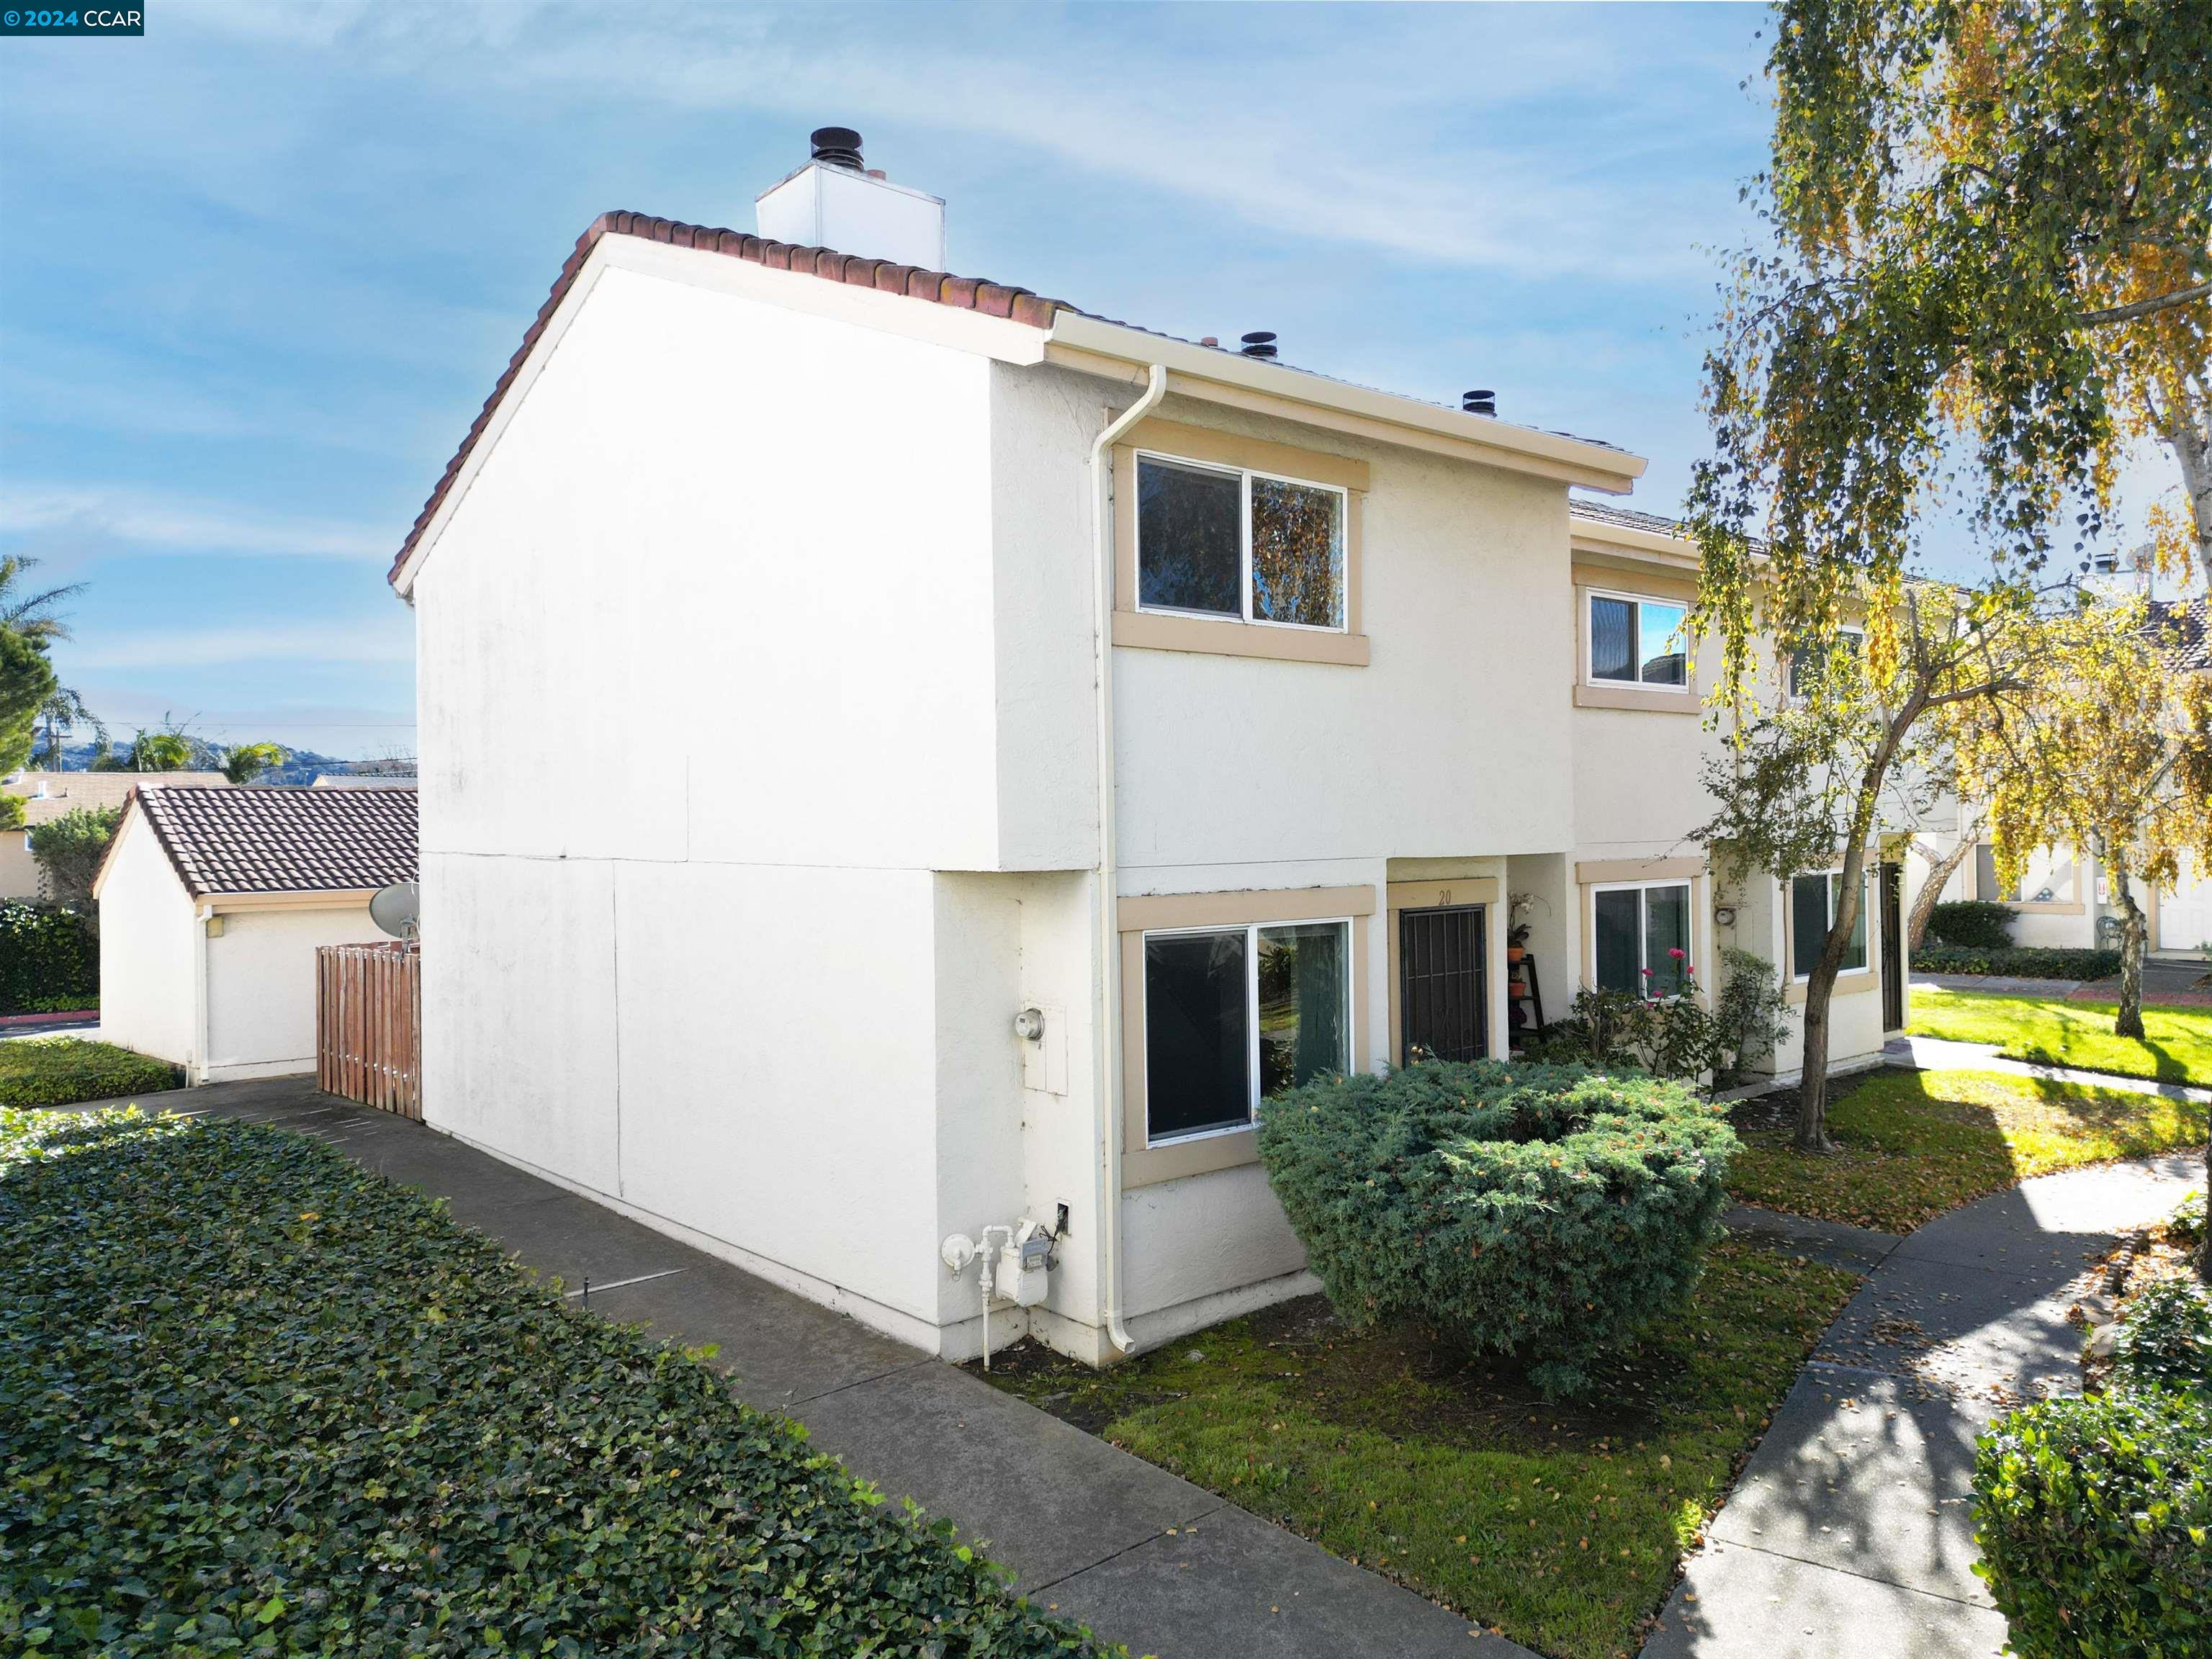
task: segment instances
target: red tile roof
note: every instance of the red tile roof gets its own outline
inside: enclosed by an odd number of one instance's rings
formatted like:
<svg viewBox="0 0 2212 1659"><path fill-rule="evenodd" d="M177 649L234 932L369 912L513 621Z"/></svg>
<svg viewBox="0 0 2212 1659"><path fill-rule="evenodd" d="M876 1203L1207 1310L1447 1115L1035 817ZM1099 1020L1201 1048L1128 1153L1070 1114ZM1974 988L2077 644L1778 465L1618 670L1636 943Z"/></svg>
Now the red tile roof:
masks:
<svg viewBox="0 0 2212 1659"><path fill-rule="evenodd" d="M416 878L417 870L417 796L413 789L320 790L295 787L151 787L133 792L139 808L191 896L366 890Z"/></svg>
<svg viewBox="0 0 2212 1659"><path fill-rule="evenodd" d="M1240 355L1209 339L1200 343L1085 310L1016 286L815 247L792 245L724 228L705 227L626 211L601 214L580 236L532 322L415 521L392 563L388 579L394 582L442 503L485 428L598 243L608 234L627 235L708 252L763 265L1002 318L1044 331L1062 311L1187 344L1204 344L1229 356ZM1597 447L1618 449L1617 446L1563 431L1553 434Z"/></svg>
<svg viewBox="0 0 2212 1659"><path fill-rule="evenodd" d="M1024 289L815 247L787 244L726 228L704 227L625 211L602 214L579 238L545 301L419 514L393 562L388 580L395 580L441 503L497 407L600 239L609 234L628 235L714 252L763 265L976 312L1046 330L1058 311L1075 308Z"/></svg>

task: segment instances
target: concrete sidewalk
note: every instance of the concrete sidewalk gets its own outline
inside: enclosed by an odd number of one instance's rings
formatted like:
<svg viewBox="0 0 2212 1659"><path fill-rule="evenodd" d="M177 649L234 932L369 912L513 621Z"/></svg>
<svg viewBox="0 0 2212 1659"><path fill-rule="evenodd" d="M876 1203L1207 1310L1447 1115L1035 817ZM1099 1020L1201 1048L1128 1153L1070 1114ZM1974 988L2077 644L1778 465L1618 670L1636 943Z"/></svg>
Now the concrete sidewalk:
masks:
<svg viewBox="0 0 2212 1659"><path fill-rule="evenodd" d="M454 1218L502 1242L528 1266L553 1276L594 1312L688 1345L718 1344L714 1362L742 1401L803 1421L818 1445L893 1495L909 1495L1014 1571L1019 1588L1036 1603L1085 1622L1100 1635L1166 1659L1294 1659L1365 1653L1486 1659L1531 1659L1527 1651L1210 1494L924 1354L416 1124L323 1094L306 1078L218 1085L141 1101L148 1109L216 1113L310 1133L386 1176L447 1199Z"/></svg>
<svg viewBox="0 0 2212 1659"><path fill-rule="evenodd" d="M2079 1390L2081 1335L2064 1320L2088 1257L2112 1245L2120 1231L2162 1217L2203 1178L2195 1156L2180 1155L2044 1176L1945 1215L1903 1239L1742 1209L1730 1212L1730 1226L1765 1233L1771 1243L1873 1256L1873 1273L1832 1328L1775 1417L1644 1650L1644 1659L1852 1659L1872 1653L1906 1659L1978 1659L2001 1650L2007 1627L1976 1576L1970 1494L1975 1438L1994 1415L2014 1401Z"/></svg>
<svg viewBox="0 0 2212 1659"><path fill-rule="evenodd" d="M1995 1045L1907 1036L1889 1038L1882 1052L1887 1062L1923 1070L1965 1069L2000 1073L2124 1091L2160 1095L2169 1098L2202 1103L2212 1102L2212 1087L2202 1087L2023 1061L2004 1057Z"/></svg>

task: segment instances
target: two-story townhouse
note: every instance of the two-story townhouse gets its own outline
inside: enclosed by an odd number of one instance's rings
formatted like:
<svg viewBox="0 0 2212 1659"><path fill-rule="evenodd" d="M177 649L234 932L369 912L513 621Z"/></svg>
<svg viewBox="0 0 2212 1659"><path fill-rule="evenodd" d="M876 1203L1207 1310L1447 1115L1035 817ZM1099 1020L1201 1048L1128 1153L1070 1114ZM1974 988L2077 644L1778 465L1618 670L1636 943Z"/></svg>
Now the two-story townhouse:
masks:
<svg viewBox="0 0 2212 1659"><path fill-rule="evenodd" d="M616 213L591 226L402 550L392 578L417 614L426 1121L936 1352L968 1355L983 1341L984 1287L948 1240L1029 1220L1050 1237L1050 1265L1010 1276L994 1335L1029 1333L1094 1363L1315 1285L1255 1156L1253 1113L1264 1096L1320 1073L1507 1048L1506 901L1525 891L1554 1016L1573 988L1712 939L1712 884L1688 849L1700 725L1664 622L1683 595L1685 546L1659 530L1571 508L1571 488L1626 494L1644 464L1620 449L1302 372L1273 360L1115 323L1023 290L945 274L943 204L868 173L838 134L760 202L760 235ZM627 787L580 797L556 783L579 748L625 755Z"/></svg>

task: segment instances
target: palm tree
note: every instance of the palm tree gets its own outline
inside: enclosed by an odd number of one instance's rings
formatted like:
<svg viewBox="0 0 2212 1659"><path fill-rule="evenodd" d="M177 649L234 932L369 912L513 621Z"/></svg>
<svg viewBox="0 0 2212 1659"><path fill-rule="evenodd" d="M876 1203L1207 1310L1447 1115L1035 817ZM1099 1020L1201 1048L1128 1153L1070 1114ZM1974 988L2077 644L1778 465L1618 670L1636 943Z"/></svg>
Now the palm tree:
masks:
<svg viewBox="0 0 2212 1659"><path fill-rule="evenodd" d="M49 769L62 769L62 738L80 726L89 726L100 748L106 749L109 736L104 723L92 712L81 696L70 689L58 686L40 707L38 717L45 727L44 766Z"/></svg>
<svg viewBox="0 0 2212 1659"><path fill-rule="evenodd" d="M180 731L172 728L150 731L140 727L126 752L125 769L137 772L165 772L187 769L194 759L191 739Z"/></svg>
<svg viewBox="0 0 2212 1659"><path fill-rule="evenodd" d="M222 769L234 785L246 785L270 768L282 763L285 754L280 745L267 741L232 745L222 757Z"/></svg>
<svg viewBox="0 0 2212 1659"><path fill-rule="evenodd" d="M0 630L10 631L40 642L70 637L68 628L54 612L55 605L83 592L84 583L69 584L35 592L25 591L23 576L38 561L22 555L0 556Z"/></svg>

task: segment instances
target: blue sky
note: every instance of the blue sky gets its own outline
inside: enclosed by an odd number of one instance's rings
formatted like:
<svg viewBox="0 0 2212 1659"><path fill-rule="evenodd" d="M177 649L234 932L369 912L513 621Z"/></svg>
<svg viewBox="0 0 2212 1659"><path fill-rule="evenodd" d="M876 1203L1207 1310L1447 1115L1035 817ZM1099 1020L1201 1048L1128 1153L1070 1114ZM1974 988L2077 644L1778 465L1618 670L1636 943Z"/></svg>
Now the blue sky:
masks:
<svg viewBox="0 0 2212 1659"><path fill-rule="evenodd" d="M1766 127L1756 8L1735 6L940 8L402 4L234 6L151 0L144 40L0 40L0 545L43 558L42 577L88 581L58 668L124 732L171 711L219 741L267 738L344 756L409 750L412 742L411 626L383 580L392 555L584 226L614 207L750 228L753 195L804 160L806 131L832 122L862 130L871 165L947 198L951 266L1188 337L1273 328L1296 364L1437 400L1491 386L1506 417L1614 441L1652 459L1632 505L1672 512L1705 436L1696 405L1699 341L1723 248L1748 234L1738 184L1761 164Z"/></svg>

